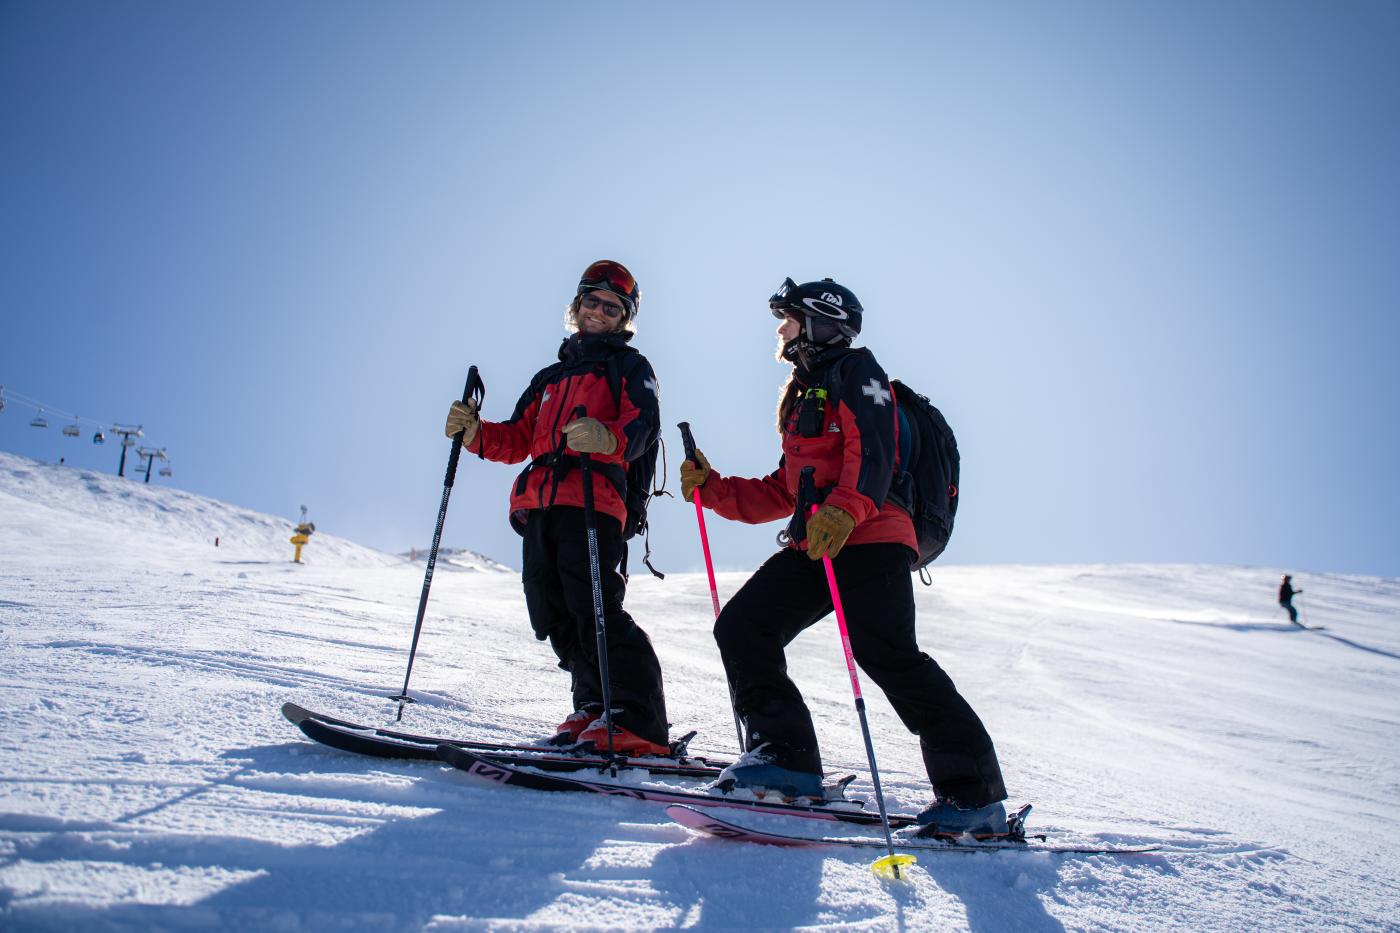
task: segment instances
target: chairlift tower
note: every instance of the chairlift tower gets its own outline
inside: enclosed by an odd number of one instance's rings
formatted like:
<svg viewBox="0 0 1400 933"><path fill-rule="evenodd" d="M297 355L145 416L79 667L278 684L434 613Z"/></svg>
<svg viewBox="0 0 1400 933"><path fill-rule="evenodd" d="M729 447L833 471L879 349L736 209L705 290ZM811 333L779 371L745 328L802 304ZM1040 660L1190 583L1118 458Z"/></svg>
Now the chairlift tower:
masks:
<svg viewBox="0 0 1400 933"><path fill-rule="evenodd" d="M131 438L144 436L140 425L133 426L129 425L114 424L111 428L111 433L121 436L121 454L119 464L119 477L124 477L125 460L128 448L135 446L136 442Z"/></svg>
<svg viewBox="0 0 1400 933"><path fill-rule="evenodd" d="M157 449L153 448L140 447L137 451L138 456L145 461L145 471L144 482L149 485L152 466L156 460L167 461L168 457L164 448ZM161 472L168 475L168 469Z"/></svg>

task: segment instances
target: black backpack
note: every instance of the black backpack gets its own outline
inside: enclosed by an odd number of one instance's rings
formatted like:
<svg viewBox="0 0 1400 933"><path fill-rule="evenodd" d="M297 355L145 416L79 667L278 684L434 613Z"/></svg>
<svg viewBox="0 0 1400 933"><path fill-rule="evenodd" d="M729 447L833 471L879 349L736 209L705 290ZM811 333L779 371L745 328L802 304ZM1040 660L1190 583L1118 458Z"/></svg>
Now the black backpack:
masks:
<svg viewBox="0 0 1400 933"><path fill-rule="evenodd" d="M926 584L932 584L926 567L944 551L952 531L959 500L960 459L955 436L939 410L925 397L902 382L891 379L890 385L893 392L898 420L898 443L896 472L887 498L910 514L918 543L918 554L912 565ZM839 362L831 371L828 392L839 398L841 377Z"/></svg>
<svg viewBox="0 0 1400 933"><path fill-rule="evenodd" d="M900 471L890 491L896 502L910 513L919 545L919 553L914 565L924 582L931 582L924 568L945 550L952 531L959 500L960 458L955 436L940 411L925 397L898 380L891 380L899 420L898 467Z"/></svg>

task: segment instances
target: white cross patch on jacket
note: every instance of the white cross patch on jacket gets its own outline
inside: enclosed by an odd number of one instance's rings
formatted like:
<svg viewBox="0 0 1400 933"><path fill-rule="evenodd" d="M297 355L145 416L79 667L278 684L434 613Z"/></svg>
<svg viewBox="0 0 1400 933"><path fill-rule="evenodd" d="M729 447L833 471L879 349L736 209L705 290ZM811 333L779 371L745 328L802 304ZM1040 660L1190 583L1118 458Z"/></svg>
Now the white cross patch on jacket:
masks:
<svg viewBox="0 0 1400 933"><path fill-rule="evenodd" d="M876 378L871 377L869 384L861 388L862 393L871 398L875 405L882 406L891 398L891 393L882 387Z"/></svg>

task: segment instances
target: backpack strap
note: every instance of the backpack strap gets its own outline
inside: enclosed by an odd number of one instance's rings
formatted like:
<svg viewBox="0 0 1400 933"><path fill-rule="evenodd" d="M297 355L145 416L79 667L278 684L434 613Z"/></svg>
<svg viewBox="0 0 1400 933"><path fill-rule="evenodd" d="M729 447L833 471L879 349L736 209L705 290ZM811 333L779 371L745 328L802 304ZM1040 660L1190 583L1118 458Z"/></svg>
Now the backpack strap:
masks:
<svg viewBox="0 0 1400 933"><path fill-rule="evenodd" d="M666 471L664 440L658 432L657 442L660 446L663 475L661 487L656 489L654 482L652 490L647 490L638 531L643 535L644 543L643 563L652 574L659 579L664 579L664 574L656 569L651 562L650 529L646 513L650 498L660 495L672 496L665 488L666 480ZM621 410L623 361L626 353L639 353L636 348L625 346L609 356L604 365L604 376L617 409ZM628 579L628 548L624 539L620 571L624 580ZM621 468L622 483L618 490L625 507L627 498L626 479L626 470Z"/></svg>

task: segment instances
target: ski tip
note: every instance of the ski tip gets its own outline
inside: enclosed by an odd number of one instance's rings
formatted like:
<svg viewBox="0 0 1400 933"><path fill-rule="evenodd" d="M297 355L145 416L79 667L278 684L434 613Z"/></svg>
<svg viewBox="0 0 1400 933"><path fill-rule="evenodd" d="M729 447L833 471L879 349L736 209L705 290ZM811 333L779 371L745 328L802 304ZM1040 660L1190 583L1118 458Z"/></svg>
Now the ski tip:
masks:
<svg viewBox="0 0 1400 933"><path fill-rule="evenodd" d="M666 807L665 811L669 818L676 822L689 827L698 828L700 824L706 822L708 818L701 809L687 804L673 804Z"/></svg>
<svg viewBox="0 0 1400 933"><path fill-rule="evenodd" d="M439 760L459 768L468 769L477 757L456 745L444 742L436 745L436 755Z"/></svg>
<svg viewBox="0 0 1400 933"><path fill-rule="evenodd" d="M312 712L292 702L285 702L281 708L281 712L286 719L293 724L298 726L304 721L312 717Z"/></svg>

